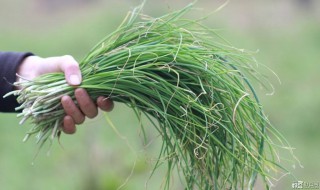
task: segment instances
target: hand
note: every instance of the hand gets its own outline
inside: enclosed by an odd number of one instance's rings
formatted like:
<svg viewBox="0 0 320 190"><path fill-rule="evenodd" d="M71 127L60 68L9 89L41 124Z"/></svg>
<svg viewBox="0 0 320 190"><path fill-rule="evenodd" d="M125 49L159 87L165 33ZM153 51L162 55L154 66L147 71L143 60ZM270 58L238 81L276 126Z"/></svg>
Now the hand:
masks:
<svg viewBox="0 0 320 190"><path fill-rule="evenodd" d="M81 84L82 78L78 63L72 56L66 55L67 56L55 57L43 58L36 56L30 56L24 59L17 70L17 73L27 79L32 79L43 74L57 72L64 72L67 83L72 86L76 86ZM75 97L78 103L78 107L69 96L63 96L61 99L61 103L67 115L64 117L62 130L67 134L71 134L75 133L76 129L75 125L80 124L84 122L86 116L89 118L94 118L98 113L97 105L101 109L105 111L111 111L113 108L113 102L109 99L102 96L97 98L96 103L90 98L88 94L85 89L80 88L75 89Z"/></svg>

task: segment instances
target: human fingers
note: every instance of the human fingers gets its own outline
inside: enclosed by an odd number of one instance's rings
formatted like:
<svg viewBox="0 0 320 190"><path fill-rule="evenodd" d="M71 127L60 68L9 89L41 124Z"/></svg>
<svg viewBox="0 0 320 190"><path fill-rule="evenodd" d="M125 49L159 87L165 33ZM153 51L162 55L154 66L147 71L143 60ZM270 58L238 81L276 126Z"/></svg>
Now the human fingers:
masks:
<svg viewBox="0 0 320 190"><path fill-rule="evenodd" d="M114 106L114 104L112 100L103 96L101 96L97 98L97 104L99 108L103 110L109 112L110 110L111 112Z"/></svg>
<svg viewBox="0 0 320 190"><path fill-rule="evenodd" d="M76 131L76 127L74 121L72 117L68 115L67 114L64 118L63 122L63 126L62 129L64 133L69 134L74 134Z"/></svg>
<svg viewBox="0 0 320 190"><path fill-rule="evenodd" d="M85 89L79 88L75 90L75 96L79 106L83 114L89 118L93 118L97 116L98 112L98 111L97 107L94 102L90 97Z"/></svg>
<svg viewBox="0 0 320 190"><path fill-rule="evenodd" d="M65 78L68 84L74 86L80 85L82 80L82 77L78 62L71 56L70 55L66 55L61 57L57 63L58 69L63 72L64 72L65 76Z"/></svg>
<svg viewBox="0 0 320 190"><path fill-rule="evenodd" d="M84 122L85 118L85 117L79 109L75 104L71 98L72 97L67 96L63 96L61 99L61 103L67 115L71 116L75 124L80 124Z"/></svg>

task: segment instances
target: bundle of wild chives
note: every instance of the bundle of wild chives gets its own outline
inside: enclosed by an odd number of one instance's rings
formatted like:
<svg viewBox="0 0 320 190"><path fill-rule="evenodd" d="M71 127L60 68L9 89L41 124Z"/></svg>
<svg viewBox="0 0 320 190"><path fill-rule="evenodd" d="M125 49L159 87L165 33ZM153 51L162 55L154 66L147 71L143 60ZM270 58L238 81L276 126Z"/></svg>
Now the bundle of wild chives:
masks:
<svg viewBox="0 0 320 190"><path fill-rule="evenodd" d="M164 188L169 189L171 172L175 167L184 176L183 180L187 189L237 189L252 188L258 174L263 178L267 189L269 186L268 179L273 177L268 174L269 169L281 168L273 159L273 145L265 130L271 131L278 139L283 139L270 125L263 113L258 99L247 77L257 75L250 64L254 61L249 54L224 44L214 31L203 26L197 21L183 19L182 16L190 9L191 5L179 11L157 18L151 18L141 14L138 9L130 13L119 28L96 45L80 63L83 77L83 81L80 87L86 89L93 99L101 95L106 95L114 101L125 103L137 112L138 117L142 113L148 117L162 137L163 143L160 156L166 156L168 164L168 175ZM69 95L74 99L74 87L68 86L62 73L54 73L41 76L31 81L16 83L24 88L14 92L22 106L16 109L24 110L18 115L23 117L22 122L29 118L34 125L25 138L37 133L38 142L43 143L58 136L64 113L59 99L64 95ZM270 156L265 152L265 145L269 148ZM142 17L143 21L137 21L138 16Z"/></svg>

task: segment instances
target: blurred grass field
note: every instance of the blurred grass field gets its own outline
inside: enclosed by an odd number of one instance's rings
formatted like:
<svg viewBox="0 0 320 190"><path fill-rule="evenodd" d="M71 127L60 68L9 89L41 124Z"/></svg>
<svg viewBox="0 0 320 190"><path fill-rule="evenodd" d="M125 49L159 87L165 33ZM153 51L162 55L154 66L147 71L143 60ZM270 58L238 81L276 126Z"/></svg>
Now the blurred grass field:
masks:
<svg viewBox="0 0 320 190"><path fill-rule="evenodd" d="M289 168L298 180L309 182L320 182L320 165L318 161L320 156L320 116L320 90L319 86L320 76L320 3L316 1L265 1L231 0L227 6L207 19L204 23L213 28L217 28L220 34L236 47L254 51L259 50L255 57L260 62L273 70L281 80L281 85L275 76L267 72L275 88L274 96L267 96L268 91L260 91L265 111L271 121L296 149L294 152L304 167ZM44 148L34 161L37 148L32 138L26 143L21 143L25 133L28 129L28 125L19 126L15 114L0 113L0 189L13 190L19 189L86 190L116 190L132 174L124 189L145 189L146 181L150 189L160 189L165 165L149 180L153 164L156 158L160 143L156 131L146 125L148 138L156 140L152 144L143 142L138 122L133 112L124 105L116 104L114 111L106 115L111 118L121 135L117 134L107 122L104 113L80 126L76 134L71 136L63 135L61 139L61 147L57 141L51 146L49 156L47 153L48 147ZM80 0L56 1L34 0L30 1L16 0L8 1L0 0L0 51L29 51L43 57L70 54L80 61L87 51L101 39L117 27L130 9L139 4L140 1L117 0ZM183 0L173 2L149 0L144 10L150 16L157 16L186 5L191 1ZM224 1L199 0L196 6L204 9L194 11L190 17L197 18L216 9ZM293 178L286 176L279 181L273 189L292 189Z"/></svg>

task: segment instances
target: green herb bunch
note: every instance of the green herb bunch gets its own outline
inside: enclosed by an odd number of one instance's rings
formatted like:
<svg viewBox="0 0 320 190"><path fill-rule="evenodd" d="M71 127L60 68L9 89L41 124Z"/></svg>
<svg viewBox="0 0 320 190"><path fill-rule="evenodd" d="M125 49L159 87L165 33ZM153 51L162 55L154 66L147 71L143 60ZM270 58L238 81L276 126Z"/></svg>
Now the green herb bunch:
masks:
<svg viewBox="0 0 320 190"><path fill-rule="evenodd" d="M168 14L158 18L154 18L144 15L140 11L141 7L130 12L119 28L96 45L85 57L80 63L83 81L79 87L86 89L90 95L94 99L101 95L106 96L114 101L126 104L136 112L138 117L145 115L151 122L161 136L163 141L159 158L165 158L168 164L168 170L164 188L169 190L171 180L170 176L174 169L178 171L186 189L241 189L252 188L258 175L265 183L265 187L269 189L269 180L274 179L269 170L282 169L275 160L274 145L267 134L272 134L282 142L286 142L282 136L271 126L263 112L257 96L251 84L249 79L259 79L260 75L253 69L256 63L249 53L235 48L229 45L212 30L202 25L200 20L192 20L184 19L183 15L191 9L192 4L182 9ZM63 119L65 114L59 99L66 94L74 99L74 88L67 84L62 73L54 73L41 76L31 81L24 81L15 84L22 86L22 90L12 92L17 98L21 105L17 110L21 110L22 123L29 118L33 126L27 134L26 139L35 134L40 145L59 136ZM158 161L155 168L162 163Z"/></svg>

